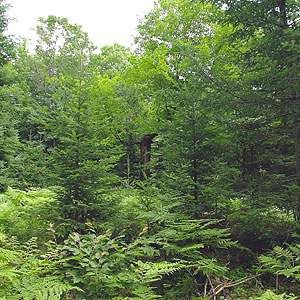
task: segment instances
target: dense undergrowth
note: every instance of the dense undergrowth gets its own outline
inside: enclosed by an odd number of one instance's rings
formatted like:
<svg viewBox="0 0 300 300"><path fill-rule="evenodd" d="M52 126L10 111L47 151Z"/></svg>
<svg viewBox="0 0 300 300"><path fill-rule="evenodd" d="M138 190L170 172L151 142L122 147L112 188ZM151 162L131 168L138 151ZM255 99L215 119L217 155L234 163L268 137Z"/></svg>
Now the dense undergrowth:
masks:
<svg viewBox="0 0 300 300"><path fill-rule="evenodd" d="M112 45L97 49L80 26L69 22L66 18L54 16L39 19L36 31L37 39L34 50L28 51L27 41L17 41L5 33L8 21L6 15L7 5L0 1L0 300L88 300L107 299L222 300L297 300L300 294L300 129L299 68L299 2L295 0L159 0L139 25L134 51L120 45Z"/></svg>
<svg viewBox="0 0 300 300"><path fill-rule="evenodd" d="M231 295L232 299L298 299L290 293L299 293L300 266L299 262L300 244L295 244L283 247L278 246L260 256L231 238L233 234L225 221L208 219L194 220L188 218L182 211L182 199L172 201L171 195L161 197L152 193L149 197L149 191L115 191L116 195L121 201L115 204L115 215L110 216L110 221L101 224L95 229L91 223L86 233L75 232L63 239L62 234L59 207L55 192L48 190L33 190L26 192L10 189L1 196L1 209L0 218L1 238L0 243L1 285L0 294L3 299L86 299L186 299L205 299L204 294L209 299L215 294L219 296ZM283 293L285 286L289 286L289 292ZM275 291L264 291L269 287Z"/></svg>

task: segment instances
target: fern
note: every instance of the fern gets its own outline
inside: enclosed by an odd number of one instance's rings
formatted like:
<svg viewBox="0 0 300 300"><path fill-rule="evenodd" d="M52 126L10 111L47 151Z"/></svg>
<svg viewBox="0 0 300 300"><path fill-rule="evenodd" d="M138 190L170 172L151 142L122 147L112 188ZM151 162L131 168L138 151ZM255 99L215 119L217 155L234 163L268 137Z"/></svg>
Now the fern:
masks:
<svg viewBox="0 0 300 300"><path fill-rule="evenodd" d="M152 300L161 299L162 297L162 296L155 294L153 290L151 288L144 286L140 286L142 287L139 287L133 291L133 297L130 299L135 300Z"/></svg>
<svg viewBox="0 0 300 300"><path fill-rule="evenodd" d="M12 266L17 263L20 262L20 256L21 254L19 252L3 248L0 248L0 285L2 286L6 286L4 285L14 283L18 281L19 271Z"/></svg>
<svg viewBox="0 0 300 300"><path fill-rule="evenodd" d="M294 296L293 295L281 294L280 295L276 294L270 290L268 290L260 296L255 298L256 299L251 298L250 300L296 300L299 298Z"/></svg>
<svg viewBox="0 0 300 300"><path fill-rule="evenodd" d="M62 276L50 274L56 266L56 260L51 261L40 256L37 243L36 242L36 238L32 238L23 245L11 245L11 242L6 245L7 248L0 248L0 297L3 296L8 297L8 299L41 300L60 300L62 295L72 290L78 290L78 288L62 280Z"/></svg>
<svg viewBox="0 0 300 300"><path fill-rule="evenodd" d="M167 261L157 262L156 263L148 262L144 263L140 261L137 264L138 269L137 271L141 274L143 281L147 282L151 282L156 281L161 279L163 275L170 275L184 268L186 268L186 264L179 262L165 262Z"/></svg>
<svg viewBox="0 0 300 300"><path fill-rule="evenodd" d="M12 262L15 262L19 260L21 253L20 253L16 251L10 250L11 249L0 248L0 266L2 266L8 264Z"/></svg>
<svg viewBox="0 0 300 300"><path fill-rule="evenodd" d="M264 271L267 272L278 275L282 275L288 278L294 279L300 281L300 244L291 245L286 248L284 248L277 246L271 251L269 255L264 255L260 256L259 260L261 264Z"/></svg>
<svg viewBox="0 0 300 300"><path fill-rule="evenodd" d="M228 268L224 266L217 262L217 260L213 258L208 258L202 257L195 265L197 271L200 272L205 275L213 275L218 277L222 277L227 273L228 269Z"/></svg>
<svg viewBox="0 0 300 300"><path fill-rule="evenodd" d="M82 291L80 288L74 287L68 283L62 282L56 277L50 276L52 277L38 278L32 278L27 282L19 289L19 293L22 297L22 299L27 300L60 300L62 295L73 290Z"/></svg>

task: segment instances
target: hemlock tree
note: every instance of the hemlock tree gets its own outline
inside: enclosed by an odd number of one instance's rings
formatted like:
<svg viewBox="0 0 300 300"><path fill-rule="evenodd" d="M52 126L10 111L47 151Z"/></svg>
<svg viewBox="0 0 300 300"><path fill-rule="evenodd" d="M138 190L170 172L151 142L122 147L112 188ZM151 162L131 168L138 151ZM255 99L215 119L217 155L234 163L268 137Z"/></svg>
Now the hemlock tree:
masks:
<svg viewBox="0 0 300 300"><path fill-rule="evenodd" d="M217 189L213 195L209 186L216 175L215 171L224 170L224 178L235 171L224 167L228 155L221 156L225 148L229 146L229 140L230 134L225 122L230 116L229 108L225 104L226 98L222 89L215 86L222 68L220 64L225 65L223 56L229 52L228 44L223 45L223 41L231 30L230 26L222 28L218 24L218 16L223 13L215 6L209 3L185 1L159 1L153 10L139 27L140 34L138 39L141 50L151 52L157 51L164 54L162 60L167 67L168 80L162 81L156 90L156 98L157 112L161 120L160 125L163 138L163 161L165 173L164 182L169 181L171 187L177 189L182 193L191 195L191 210L194 214L199 215L208 210L215 210L217 200L211 201L211 197L219 197Z"/></svg>
<svg viewBox="0 0 300 300"><path fill-rule="evenodd" d="M5 66L13 56L14 50L12 41L5 33L8 24L8 20L6 14L7 6L5 2L1 0L0 3L0 189L1 191L5 190L8 184L11 184L11 177L7 173L11 159L19 145L17 131L16 132L15 110L12 103L9 100L8 94L10 89L9 70Z"/></svg>
<svg viewBox="0 0 300 300"><path fill-rule="evenodd" d="M96 73L93 69L90 59L94 48L85 33L81 31L79 26L70 24L66 19L53 17L42 20L38 28L40 40L35 54L42 59L48 70L50 94L49 103L46 103L48 111L46 130L52 138L51 156L53 164L52 171L56 174L58 179L57 184L64 188L61 196L62 206L66 222L70 221L76 228L83 229L86 222L104 218L106 205L103 195L106 188L114 185L116 178L111 171L120 155L120 151L113 151L115 139L111 133L113 126L98 95L101 91L100 89L96 95L95 90L99 80Z"/></svg>
<svg viewBox="0 0 300 300"><path fill-rule="evenodd" d="M8 23L8 19L6 15L6 13L8 6L4 0L1 0L0 3L0 66L2 66L12 58L14 53L14 43L13 45L12 39L7 36L5 31L6 31Z"/></svg>
<svg viewBox="0 0 300 300"><path fill-rule="evenodd" d="M243 143L244 159L244 165L253 176L255 183L252 190L260 199L267 198L276 205L293 211L295 218L299 221L300 198L300 149L300 102L298 92L299 58L299 47L297 43L299 32L299 4L293 0L249 1L228 1L213 1L224 8L224 17L220 23L232 23L236 28L230 39L234 43L243 45L236 63L242 70L240 81L248 89L247 94L241 95L244 101L238 104L241 114L244 118L239 131L253 131Z"/></svg>

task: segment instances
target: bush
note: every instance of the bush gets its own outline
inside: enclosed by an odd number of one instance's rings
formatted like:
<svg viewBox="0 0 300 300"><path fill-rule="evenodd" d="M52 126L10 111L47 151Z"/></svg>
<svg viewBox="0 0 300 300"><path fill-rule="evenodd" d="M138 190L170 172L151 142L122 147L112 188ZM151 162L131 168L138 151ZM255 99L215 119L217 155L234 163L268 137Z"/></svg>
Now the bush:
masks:
<svg viewBox="0 0 300 300"><path fill-rule="evenodd" d="M0 194L0 231L10 236L16 236L18 240L25 241L33 237L37 237L40 242L53 238L54 234L54 223L59 217L57 201L56 200L56 194L52 191L45 189L38 189L25 192L9 188L4 194Z"/></svg>

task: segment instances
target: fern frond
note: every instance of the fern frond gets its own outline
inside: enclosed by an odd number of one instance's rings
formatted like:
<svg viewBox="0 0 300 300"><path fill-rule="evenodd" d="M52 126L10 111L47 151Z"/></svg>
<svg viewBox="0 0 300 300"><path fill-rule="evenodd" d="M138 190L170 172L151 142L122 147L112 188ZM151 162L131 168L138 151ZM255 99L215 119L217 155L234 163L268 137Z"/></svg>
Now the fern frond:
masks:
<svg viewBox="0 0 300 300"><path fill-rule="evenodd" d="M141 275L144 281L149 282L157 281L157 280L161 279L163 275L168 275L178 271L184 268L186 268L186 265L180 262L169 262L165 261L159 262L152 263L154 262L148 262L144 263L140 261L137 263L138 269L138 271Z"/></svg>

